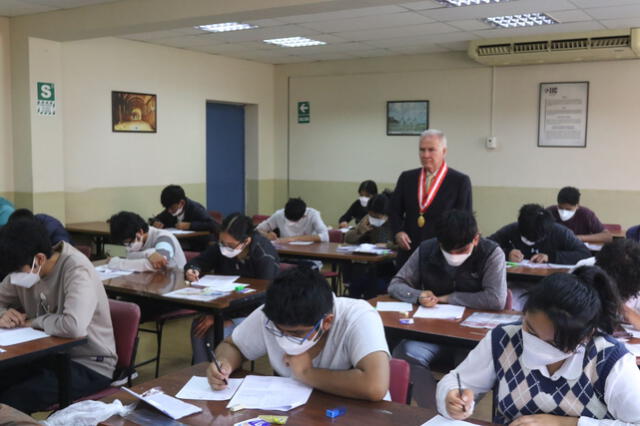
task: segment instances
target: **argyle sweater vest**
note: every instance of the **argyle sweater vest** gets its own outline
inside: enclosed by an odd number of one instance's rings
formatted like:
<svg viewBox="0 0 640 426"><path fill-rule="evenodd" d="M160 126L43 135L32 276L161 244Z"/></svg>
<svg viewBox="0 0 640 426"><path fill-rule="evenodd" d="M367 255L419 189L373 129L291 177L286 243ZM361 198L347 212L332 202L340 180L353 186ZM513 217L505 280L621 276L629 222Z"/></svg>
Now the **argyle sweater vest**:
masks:
<svg viewBox="0 0 640 426"><path fill-rule="evenodd" d="M515 419L525 415L542 414L577 417L583 416L598 419L613 419L604 401L604 390L607 377L614 364L627 352L624 345L609 336L603 335L596 336L590 340L585 349L582 373L577 379L569 380L561 376L557 381L546 377L538 370L530 370L520 361L523 350L522 337L522 325L518 323L499 326L492 331L492 352L497 381L494 390L495 410L493 422L499 424L508 424Z"/></svg>

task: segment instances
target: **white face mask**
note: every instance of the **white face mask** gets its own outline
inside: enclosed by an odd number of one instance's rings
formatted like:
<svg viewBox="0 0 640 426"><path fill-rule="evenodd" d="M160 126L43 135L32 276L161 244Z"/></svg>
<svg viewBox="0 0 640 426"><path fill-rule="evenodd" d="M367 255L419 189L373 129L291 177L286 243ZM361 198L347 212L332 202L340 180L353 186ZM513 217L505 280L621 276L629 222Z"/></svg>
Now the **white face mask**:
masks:
<svg viewBox="0 0 640 426"><path fill-rule="evenodd" d="M521 241L528 246L532 246L536 244L535 242L529 240L523 236L521 236Z"/></svg>
<svg viewBox="0 0 640 426"><path fill-rule="evenodd" d="M175 217L176 217L180 216L183 212L184 211L184 207L179 208L179 209L172 213L170 212L171 215Z"/></svg>
<svg viewBox="0 0 640 426"><path fill-rule="evenodd" d="M362 207L367 207L370 197L361 196L360 198L359 196L359 200Z"/></svg>
<svg viewBox="0 0 640 426"><path fill-rule="evenodd" d="M244 248L243 244L241 244L237 247L234 249L232 249L221 244L219 246L221 254L226 257L229 258L233 258L237 256L241 253Z"/></svg>
<svg viewBox="0 0 640 426"><path fill-rule="evenodd" d="M566 359L572 356L574 354L564 352L554 346L527 332L523 328L522 332L523 338L523 347L522 360L526 366L533 369L537 369Z"/></svg>
<svg viewBox="0 0 640 426"><path fill-rule="evenodd" d="M323 330L322 328L324 320L322 320L319 325L318 330L319 330L314 337L313 340L305 339L302 343L298 343L289 339L286 335L280 336L275 337L277 343L280 347L286 354L294 356L299 355L307 351L315 345L320 339L323 334Z"/></svg>
<svg viewBox="0 0 640 426"><path fill-rule="evenodd" d="M31 271L27 273L23 272L16 272L10 274L10 278L11 284L26 288L30 288L37 283L41 279L39 274L42 266L38 266L38 270L34 272L35 266L35 257L32 264Z"/></svg>
<svg viewBox="0 0 640 426"><path fill-rule="evenodd" d="M374 227L379 227L386 223L387 219L386 217L382 218L375 218L369 215L368 217L369 221L370 224Z"/></svg>
<svg viewBox="0 0 640 426"><path fill-rule="evenodd" d="M136 239L132 242L125 246L128 252L129 251L140 251L142 248L144 244L142 237L138 237L138 235L136 235Z"/></svg>
<svg viewBox="0 0 640 426"><path fill-rule="evenodd" d="M447 252L441 248L441 251L445 259L450 266L456 267L462 265L470 256L473 252L473 248L469 253L459 254L452 254Z"/></svg>
<svg viewBox="0 0 640 426"><path fill-rule="evenodd" d="M566 221L570 220L575 214L577 210L572 210L558 209L558 213L560 217L560 218L563 222Z"/></svg>

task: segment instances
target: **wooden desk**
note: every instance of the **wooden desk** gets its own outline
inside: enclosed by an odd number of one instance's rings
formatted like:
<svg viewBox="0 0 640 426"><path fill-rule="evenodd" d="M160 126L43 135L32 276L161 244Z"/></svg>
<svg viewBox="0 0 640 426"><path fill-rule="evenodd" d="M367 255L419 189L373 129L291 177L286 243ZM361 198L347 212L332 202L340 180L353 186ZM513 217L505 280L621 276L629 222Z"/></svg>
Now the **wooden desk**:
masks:
<svg viewBox="0 0 640 426"><path fill-rule="evenodd" d="M521 312L513 311L489 311L466 308L462 319L456 320L414 318L414 324L401 324L398 319L406 317L399 312L379 312L389 341L405 338L413 340L434 342L469 348L473 348L489 331L488 329L461 326L460 323L475 312L486 312L516 314L521 314ZM368 301L375 307L378 301L398 301L387 295L381 295ZM418 306L414 304L410 317L412 317Z"/></svg>
<svg viewBox="0 0 640 426"><path fill-rule="evenodd" d="M56 367L56 372L58 380L58 398L60 407L63 408L69 405L71 401L70 360L68 353L69 349L87 342L87 338L64 338L51 336L18 344L2 347L5 351L0 354L0 370L4 370L10 368L32 362L40 358L49 357L53 357Z"/></svg>
<svg viewBox="0 0 640 426"><path fill-rule="evenodd" d="M109 242L110 232L109 224L105 221L93 221L91 222L86 222L67 224L65 229L72 234L81 234L92 238L96 246L96 255L98 259L105 258L104 245ZM206 231L195 231L188 233L184 233L174 234L177 239L185 239L209 235L210 233Z"/></svg>
<svg viewBox="0 0 640 426"><path fill-rule="evenodd" d="M103 281L105 288L110 295L116 295L125 296L129 299L152 300L178 307L198 310L214 316L214 341L215 345L222 341L224 332L224 316L247 308L256 307L263 303L265 290L269 284L269 280L264 280L245 278L240 278L236 282L250 284L250 288L257 290L250 293L234 293L206 302L173 298L164 296L165 293L180 289L188 286L184 279L183 271L172 269L165 271L136 273Z"/></svg>
<svg viewBox="0 0 640 426"><path fill-rule="evenodd" d="M611 230L609 231L614 239L619 238L626 238L626 229L621 229L619 230Z"/></svg>
<svg viewBox="0 0 640 426"><path fill-rule="evenodd" d="M178 421L190 425L230 425L265 414L288 415L287 426L333 424L379 426L403 425L408 426L421 425L436 414L433 410L391 402L370 402L334 396L320 391L314 390L306 404L288 412L256 410L241 410L234 413L225 408L229 401L216 401L186 400L190 403L202 407L203 412L182 418ZM141 393L153 387L160 386L165 393L174 397L193 375L204 376L207 363L202 363L133 387L134 392ZM126 405L137 400L123 391L116 394L104 399L103 402L110 402L116 398ZM324 410L340 406L346 407L346 414L336 419L327 418ZM118 416L114 416L99 424L113 426L137 424ZM154 410L141 402L136 409ZM488 425L491 423L472 421L476 424ZM242 377L246 372L238 374L234 373L235 377ZM157 412L157 416L165 416Z"/></svg>
<svg viewBox="0 0 640 426"><path fill-rule="evenodd" d="M349 262L354 261L372 263L377 263L395 258L396 255L394 251L387 255L373 255L349 253L340 251L336 248L345 244L326 242L321 242L308 245L294 245L287 243L275 243L274 245L277 251L280 255L338 262Z"/></svg>
<svg viewBox="0 0 640 426"><path fill-rule="evenodd" d="M555 273L564 272L569 272L569 268L533 268L522 266L517 266L515 267L507 267L507 279L511 280L535 282L539 281L546 277Z"/></svg>

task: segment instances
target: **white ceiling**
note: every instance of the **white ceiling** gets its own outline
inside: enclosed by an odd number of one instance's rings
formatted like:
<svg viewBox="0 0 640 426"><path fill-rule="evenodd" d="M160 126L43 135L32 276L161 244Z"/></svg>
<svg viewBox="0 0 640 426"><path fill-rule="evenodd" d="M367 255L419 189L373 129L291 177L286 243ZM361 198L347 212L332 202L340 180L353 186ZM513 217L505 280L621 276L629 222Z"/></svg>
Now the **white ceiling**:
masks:
<svg viewBox="0 0 640 426"><path fill-rule="evenodd" d="M508 2L488 5L460 7L445 7L434 0L425 0L402 3L390 0L388 5L293 16L281 16L269 19L241 21L257 25L259 29L221 33L210 33L189 27L120 36L127 39L274 64L454 51L465 50L469 40L499 37L640 27L640 0L513 0ZM70 8L109 2L115 0L0 0L0 15L10 16L44 12L61 8ZM482 22L481 18L529 12L545 12L557 20L559 24L531 28L499 29ZM324 46L286 48L265 44L263 39L303 36L327 42ZM218 22L202 22L202 24L213 24Z"/></svg>

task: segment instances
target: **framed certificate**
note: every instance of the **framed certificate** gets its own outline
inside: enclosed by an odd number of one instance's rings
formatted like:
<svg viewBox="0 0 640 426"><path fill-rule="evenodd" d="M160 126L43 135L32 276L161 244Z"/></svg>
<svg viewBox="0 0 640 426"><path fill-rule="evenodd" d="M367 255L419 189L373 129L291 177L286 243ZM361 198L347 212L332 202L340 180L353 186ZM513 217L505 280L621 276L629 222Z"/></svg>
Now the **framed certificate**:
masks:
<svg viewBox="0 0 640 426"><path fill-rule="evenodd" d="M588 102L589 82L560 82L558 83L540 83L539 104L539 114L538 147L576 147L585 148L587 135Z"/></svg>

